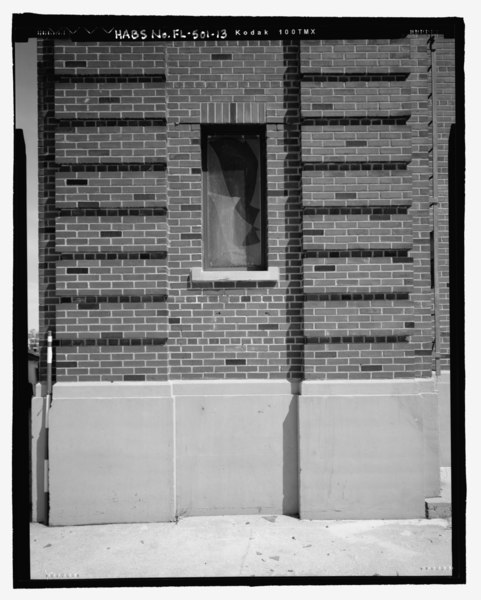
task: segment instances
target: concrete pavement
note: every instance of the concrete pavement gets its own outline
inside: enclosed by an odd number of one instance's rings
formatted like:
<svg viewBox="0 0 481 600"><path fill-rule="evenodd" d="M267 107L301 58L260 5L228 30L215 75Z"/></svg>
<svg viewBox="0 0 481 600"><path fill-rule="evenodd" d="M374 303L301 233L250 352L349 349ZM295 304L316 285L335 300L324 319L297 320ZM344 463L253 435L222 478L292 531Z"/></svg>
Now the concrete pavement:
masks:
<svg viewBox="0 0 481 600"><path fill-rule="evenodd" d="M176 523L122 524L83 526L49 527L35 523L31 525L31 578L36 579L70 579L152 577L289 576L389 575L414 576L451 574L451 524L449 519L354 521L308 521L286 516L254 516L188 517Z"/></svg>

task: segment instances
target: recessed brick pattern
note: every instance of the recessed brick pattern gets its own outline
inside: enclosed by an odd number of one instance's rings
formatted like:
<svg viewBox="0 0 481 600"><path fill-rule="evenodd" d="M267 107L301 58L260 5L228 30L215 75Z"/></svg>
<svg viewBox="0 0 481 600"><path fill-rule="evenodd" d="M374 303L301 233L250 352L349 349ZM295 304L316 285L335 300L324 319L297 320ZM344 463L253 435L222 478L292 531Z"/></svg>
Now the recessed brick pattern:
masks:
<svg viewBox="0 0 481 600"><path fill-rule="evenodd" d="M126 337L109 334L101 337L71 338L63 338L59 337L55 342L55 345L64 347L69 346L143 346L162 345L166 343L167 338L163 337Z"/></svg>
<svg viewBox="0 0 481 600"><path fill-rule="evenodd" d="M78 252L70 253L66 252L58 253L57 257L62 260L106 260L110 261L115 260L164 260L167 255L167 251L152 251L114 252Z"/></svg>
<svg viewBox="0 0 481 600"><path fill-rule="evenodd" d="M155 208L151 207L143 208L101 208L97 206L93 207L89 206L89 202L86 205L75 208L65 208L59 209L59 216L66 217L80 217L87 216L108 217L137 216L149 217L158 216L165 216L167 211L166 207L161 207ZM149 197L153 197L155 195L144 195Z"/></svg>
<svg viewBox="0 0 481 600"><path fill-rule="evenodd" d="M303 117L302 124L306 126L332 126L336 127L355 126L377 126L382 125L386 126L395 125L405 125L410 117L409 113L402 115L393 116L389 115L369 116L353 116L345 117L328 115ZM318 105L313 105L313 109L317 110Z"/></svg>
<svg viewBox="0 0 481 600"><path fill-rule="evenodd" d="M377 344L400 343L405 343L408 341L407 336L370 336L362 335L358 336L342 336L322 337L324 336L316 337L306 337L305 342L307 344Z"/></svg>
<svg viewBox="0 0 481 600"><path fill-rule="evenodd" d="M302 80L309 82L355 82L360 81L364 82L381 81L405 81L409 75L409 72L398 72L378 73L346 72L344 73L302 73Z"/></svg>
<svg viewBox="0 0 481 600"><path fill-rule="evenodd" d="M63 173L68 172L73 173L78 172L82 173L91 172L115 172L130 171L134 172L141 171L164 171L166 168L166 164L164 161L156 160L144 160L140 162L138 161L115 163L100 163L96 161L89 162L85 161L81 163L57 163L54 167L58 172Z"/></svg>
<svg viewBox="0 0 481 600"><path fill-rule="evenodd" d="M68 74L57 74L55 77L55 81L66 83L161 83L165 82L165 76L163 73L138 75L139 74L130 74L120 75L91 73L87 75L75 74L72 73Z"/></svg>
<svg viewBox="0 0 481 600"><path fill-rule="evenodd" d="M306 302L313 301L328 301L332 302L347 301L361 301L363 302L377 300L409 300L409 292L374 292L363 293L359 292L357 293L345 293L341 294L337 293L320 294L316 293L305 294L304 298Z"/></svg>
<svg viewBox="0 0 481 600"><path fill-rule="evenodd" d="M84 308L87 307L98 308L100 304L107 303L122 303L126 302L131 303L150 303L165 302L168 297L166 294L154 295L149 295L89 295L75 296L71 295L59 297L59 304L74 303L81 303L85 305Z"/></svg>
<svg viewBox="0 0 481 600"><path fill-rule="evenodd" d="M374 206L341 207L331 206L312 206L304 208L304 216L323 215L387 215L406 214L409 206L404 206L399 206L378 207ZM336 199L346 199L347 195L340 193L336 194ZM356 199L357 195L355 194L351 194L348 199Z"/></svg>
<svg viewBox="0 0 481 600"><path fill-rule="evenodd" d="M384 161L374 160L370 161L360 160L355 160L350 162L338 160L326 161L303 162L303 171L383 171L403 170L407 168L408 162L406 161Z"/></svg>

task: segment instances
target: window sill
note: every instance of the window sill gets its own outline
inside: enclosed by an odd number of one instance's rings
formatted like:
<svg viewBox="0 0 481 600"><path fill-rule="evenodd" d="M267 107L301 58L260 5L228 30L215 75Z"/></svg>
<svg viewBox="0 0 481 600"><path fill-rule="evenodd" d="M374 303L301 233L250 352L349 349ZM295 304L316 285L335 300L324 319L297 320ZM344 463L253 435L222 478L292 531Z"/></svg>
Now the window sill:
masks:
<svg viewBox="0 0 481 600"><path fill-rule="evenodd" d="M191 274L192 282L275 282L275 283L279 282L279 267L272 267L265 271L219 270L205 271L204 269L197 267L191 268Z"/></svg>

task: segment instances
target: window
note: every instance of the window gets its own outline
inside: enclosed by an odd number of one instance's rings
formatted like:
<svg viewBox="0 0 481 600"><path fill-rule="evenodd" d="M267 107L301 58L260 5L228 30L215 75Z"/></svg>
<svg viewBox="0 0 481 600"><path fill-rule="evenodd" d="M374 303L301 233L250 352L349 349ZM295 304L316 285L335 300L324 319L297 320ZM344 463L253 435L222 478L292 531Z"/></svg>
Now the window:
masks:
<svg viewBox="0 0 481 600"><path fill-rule="evenodd" d="M267 250L266 234L265 177L265 137L263 129L257 127L235 126L207 127L203 129L202 144L204 211L203 246L205 270L265 270Z"/></svg>

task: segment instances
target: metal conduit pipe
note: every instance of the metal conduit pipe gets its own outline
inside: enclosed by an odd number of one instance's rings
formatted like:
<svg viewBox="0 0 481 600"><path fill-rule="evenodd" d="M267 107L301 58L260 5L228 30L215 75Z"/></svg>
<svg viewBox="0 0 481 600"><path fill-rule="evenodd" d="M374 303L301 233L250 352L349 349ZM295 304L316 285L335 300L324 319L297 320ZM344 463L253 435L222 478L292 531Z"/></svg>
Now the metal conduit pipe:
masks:
<svg viewBox="0 0 481 600"><path fill-rule="evenodd" d="M47 391L45 399L45 445L44 468L44 490L47 499L46 502L47 506L46 511L46 524L49 525L49 414L52 398L52 375L53 353L53 338L52 333L49 329L47 333Z"/></svg>
<svg viewBox="0 0 481 600"><path fill-rule="evenodd" d="M437 80L436 51L435 45L436 39L434 35L429 38L431 61L431 87L432 115L432 182L433 198L431 203L432 211L433 237L434 279L434 349L435 371L436 375L440 375L440 334L439 311L439 256L438 252L439 230L439 216L438 212L439 208L438 197L438 145L436 84Z"/></svg>

